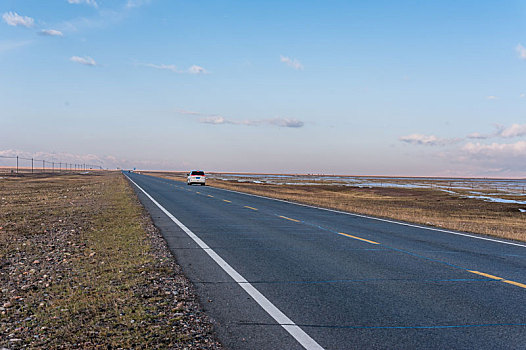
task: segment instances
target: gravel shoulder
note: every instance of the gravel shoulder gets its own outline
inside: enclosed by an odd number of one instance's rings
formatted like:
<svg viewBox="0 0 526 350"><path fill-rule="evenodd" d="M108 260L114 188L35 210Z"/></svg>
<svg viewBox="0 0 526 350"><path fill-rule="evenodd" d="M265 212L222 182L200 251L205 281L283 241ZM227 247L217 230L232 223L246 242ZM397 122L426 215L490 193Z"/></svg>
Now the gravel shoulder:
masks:
<svg viewBox="0 0 526 350"><path fill-rule="evenodd" d="M43 175L0 178L0 348L14 349L29 348L63 349L82 348L128 349L132 348L151 349L221 349L209 320L202 310L194 290L169 251L165 242L122 174L115 172L100 172L91 174Z"/></svg>

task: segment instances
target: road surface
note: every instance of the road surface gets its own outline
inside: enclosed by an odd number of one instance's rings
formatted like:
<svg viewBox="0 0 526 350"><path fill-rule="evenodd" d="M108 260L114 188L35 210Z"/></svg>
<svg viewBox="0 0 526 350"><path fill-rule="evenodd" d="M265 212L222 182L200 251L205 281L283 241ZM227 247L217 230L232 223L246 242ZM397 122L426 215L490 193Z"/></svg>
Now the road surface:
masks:
<svg viewBox="0 0 526 350"><path fill-rule="evenodd" d="M189 186L185 183L132 173L125 173L166 239L179 264L194 284L205 310L215 322L220 340L230 349L402 349L415 348L438 349L458 348L487 349L526 349L526 244L480 236L475 236L327 210L209 187Z"/></svg>

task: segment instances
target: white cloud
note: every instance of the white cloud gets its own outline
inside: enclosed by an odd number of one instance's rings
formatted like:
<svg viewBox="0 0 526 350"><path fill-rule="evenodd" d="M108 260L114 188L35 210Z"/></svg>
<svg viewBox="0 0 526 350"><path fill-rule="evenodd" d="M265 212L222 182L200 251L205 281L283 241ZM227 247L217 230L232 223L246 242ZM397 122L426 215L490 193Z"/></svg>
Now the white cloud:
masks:
<svg viewBox="0 0 526 350"><path fill-rule="evenodd" d="M157 65L158 64L153 64L147 63L149 64L144 64L144 66L162 70L168 70L176 73L180 73L180 72L175 65L167 65L163 64Z"/></svg>
<svg viewBox="0 0 526 350"><path fill-rule="evenodd" d="M522 136L526 135L526 124L521 125L519 124L514 124L508 128L503 129L500 133L500 136L505 138L509 138Z"/></svg>
<svg viewBox="0 0 526 350"><path fill-rule="evenodd" d="M98 6L97 2L94 0L68 0L66 1L70 4L85 4L97 8Z"/></svg>
<svg viewBox="0 0 526 350"><path fill-rule="evenodd" d="M209 116L200 117L199 122L207 124L219 125L226 124L237 125L254 126L259 125L263 122L262 121L252 120L235 120L227 119L219 115L207 115Z"/></svg>
<svg viewBox="0 0 526 350"><path fill-rule="evenodd" d="M97 65L96 61L92 58L88 56L82 57L77 56L73 56L69 59L73 62L78 63L84 65L91 66L95 66Z"/></svg>
<svg viewBox="0 0 526 350"><path fill-rule="evenodd" d="M224 117L220 116L207 116L209 117L204 117L200 119L201 124L202 123L218 125L219 124L234 124L234 123L225 119Z"/></svg>
<svg viewBox="0 0 526 350"><path fill-rule="evenodd" d="M286 64L296 70L303 70L304 68L304 67L301 63L301 62L294 58L294 59L284 56L280 56L280 61Z"/></svg>
<svg viewBox="0 0 526 350"><path fill-rule="evenodd" d="M196 65L192 65L188 70L189 73L192 74L207 74L208 72L202 67Z"/></svg>
<svg viewBox="0 0 526 350"><path fill-rule="evenodd" d="M526 176L526 141L519 141L514 143L493 143L469 142L460 147L450 151L444 155L445 159L451 162L462 172L479 176L522 177Z"/></svg>
<svg viewBox="0 0 526 350"><path fill-rule="evenodd" d="M296 119L288 118L273 118L257 120L252 120L248 119L242 120L229 119L222 116L218 114L208 114L192 111L182 110L178 110L177 113L185 115L195 116L200 117L199 120L200 123L216 125L222 125L226 124L235 125L254 126L267 125L271 125L280 127L295 128L299 128L304 126L304 122L300 120Z"/></svg>
<svg viewBox="0 0 526 350"><path fill-rule="evenodd" d="M526 48L519 43L515 48L519 55L519 58L525 60L526 60Z"/></svg>
<svg viewBox="0 0 526 350"><path fill-rule="evenodd" d="M182 74L188 73L189 74L208 74L208 73L205 68L196 65L192 65L191 67L186 70L179 70L176 65L156 64L147 63L145 64L139 64L141 65L152 68L163 70L167 70L175 73Z"/></svg>
<svg viewBox="0 0 526 350"><path fill-rule="evenodd" d="M488 100L495 100L499 99L498 97L493 95L490 95L486 97Z"/></svg>
<svg viewBox="0 0 526 350"><path fill-rule="evenodd" d="M299 128L305 125L303 122L297 119L277 118L258 120L235 120L227 119L218 115L214 115L216 116L211 116L200 118L200 122L202 123L218 125L223 124L241 125L250 126L258 126L266 124L280 127L295 128Z"/></svg>
<svg viewBox="0 0 526 350"><path fill-rule="evenodd" d="M39 32L41 35L50 36L63 36L63 33L60 31L52 29L45 29L47 30L42 30Z"/></svg>
<svg viewBox="0 0 526 350"><path fill-rule="evenodd" d="M506 138L520 137L526 135L526 124L514 124L507 128L502 125L497 124L494 126L496 130L492 133L488 134L482 134L475 132L467 136L467 138L472 139L488 139L497 137Z"/></svg>
<svg viewBox="0 0 526 350"><path fill-rule="evenodd" d="M8 25L13 26L23 26L29 28L33 26L34 24L34 19L30 17L24 16L20 16L18 13L14 12L5 12L2 17L3 19Z"/></svg>
<svg viewBox="0 0 526 350"><path fill-rule="evenodd" d="M282 118L275 118L268 121L271 124L282 127L299 128L304 126L304 123L301 121L296 119Z"/></svg>
<svg viewBox="0 0 526 350"><path fill-rule="evenodd" d="M398 139L401 141L407 143L416 145L435 146L444 146L444 145L456 143L460 141L459 139L445 139L439 138L434 135L412 134L411 135L403 136Z"/></svg>
<svg viewBox="0 0 526 350"><path fill-rule="evenodd" d="M526 141L518 141L518 142L509 144L491 143L493 144L468 143L463 146L462 150L472 155L478 155L486 157L499 158L507 158L526 157Z"/></svg>
<svg viewBox="0 0 526 350"><path fill-rule="evenodd" d="M464 138L440 138L434 135L414 134L398 138L399 140L408 144L430 146L424 155L428 157L437 157L447 164L448 162L459 176L504 176L521 177L526 176L526 140L522 139L514 143L486 142L481 140L493 138L508 138L526 135L526 125L515 124L506 128L501 125L495 125L494 133L483 134L475 132ZM475 139L481 141L470 141L466 139ZM445 148L431 146L450 146Z"/></svg>

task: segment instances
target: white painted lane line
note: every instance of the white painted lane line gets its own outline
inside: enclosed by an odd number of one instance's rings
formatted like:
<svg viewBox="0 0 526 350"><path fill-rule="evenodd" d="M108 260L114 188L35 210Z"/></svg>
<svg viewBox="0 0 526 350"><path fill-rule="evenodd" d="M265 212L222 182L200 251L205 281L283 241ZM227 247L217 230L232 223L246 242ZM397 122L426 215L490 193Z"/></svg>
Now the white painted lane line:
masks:
<svg viewBox="0 0 526 350"><path fill-rule="evenodd" d="M477 236L470 234L441 229L396 221L387 219L378 218L361 214L352 213L310 205L306 204L298 203L280 199L274 198L231 190L215 187L215 189L236 193L249 196L271 200L295 205L327 211L352 216L365 218L378 221L396 224L411 227L440 232L473 238L483 240L526 248L525 244L516 243L514 242L504 241L487 237Z"/></svg>
<svg viewBox="0 0 526 350"><path fill-rule="evenodd" d="M320 345L298 326L254 287L241 275L225 261L212 249L203 241L175 217L143 189L128 177L129 181L131 182L140 190L176 224L204 250L228 275L255 300L270 316L290 334L306 349L323 349Z"/></svg>

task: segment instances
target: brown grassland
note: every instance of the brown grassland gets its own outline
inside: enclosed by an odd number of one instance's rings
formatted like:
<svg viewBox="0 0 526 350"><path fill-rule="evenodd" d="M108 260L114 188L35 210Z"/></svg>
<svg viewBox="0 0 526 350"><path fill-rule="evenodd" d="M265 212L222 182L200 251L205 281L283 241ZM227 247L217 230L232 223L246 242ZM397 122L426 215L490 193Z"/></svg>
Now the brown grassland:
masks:
<svg viewBox="0 0 526 350"><path fill-rule="evenodd" d="M118 172L98 172L89 174L35 175L0 177L0 348L18 349L22 348L43 349L96 348L112 349L125 348L163 348L216 349L220 347L214 337L210 323L201 311L191 285L181 272L126 179Z"/></svg>
<svg viewBox="0 0 526 350"><path fill-rule="evenodd" d="M521 241L526 241L526 214L520 212L518 208L526 209L526 205L489 202L450 194L431 188L425 189L377 187L367 188L333 185L282 185L227 181L208 178L207 185L232 190L280 199L332 209L432 226L440 228L487 235ZM175 172L142 172L140 173L181 181L186 181L185 173Z"/></svg>

